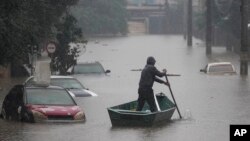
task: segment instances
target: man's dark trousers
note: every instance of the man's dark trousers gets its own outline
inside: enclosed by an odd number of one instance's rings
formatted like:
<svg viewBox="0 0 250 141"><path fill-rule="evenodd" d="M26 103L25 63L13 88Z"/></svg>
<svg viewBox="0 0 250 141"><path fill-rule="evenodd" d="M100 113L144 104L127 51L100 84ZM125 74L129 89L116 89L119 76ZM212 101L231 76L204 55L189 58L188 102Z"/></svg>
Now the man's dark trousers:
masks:
<svg viewBox="0 0 250 141"><path fill-rule="evenodd" d="M153 89L151 88L139 88L138 91L139 96L138 101L137 111L141 111L145 103L146 102L147 102L150 108L151 112L153 112L157 111L156 108L156 106L154 96Z"/></svg>

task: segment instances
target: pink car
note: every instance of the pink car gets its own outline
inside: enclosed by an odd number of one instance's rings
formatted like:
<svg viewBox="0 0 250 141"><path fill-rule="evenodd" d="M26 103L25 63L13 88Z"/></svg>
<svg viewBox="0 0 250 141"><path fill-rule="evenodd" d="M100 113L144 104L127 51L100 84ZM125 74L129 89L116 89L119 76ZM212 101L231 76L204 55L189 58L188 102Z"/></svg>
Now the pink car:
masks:
<svg viewBox="0 0 250 141"><path fill-rule="evenodd" d="M3 101L1 113L2 118L10 120L17 120L29 122L44 122L42 121L51 122L56 122L81 121L85 121L85 115L83 111L76 103L73 98L68 92L68 91L60 87L55 86L41 87L25 87L22 85L17 85L12 88Z"/></svg>

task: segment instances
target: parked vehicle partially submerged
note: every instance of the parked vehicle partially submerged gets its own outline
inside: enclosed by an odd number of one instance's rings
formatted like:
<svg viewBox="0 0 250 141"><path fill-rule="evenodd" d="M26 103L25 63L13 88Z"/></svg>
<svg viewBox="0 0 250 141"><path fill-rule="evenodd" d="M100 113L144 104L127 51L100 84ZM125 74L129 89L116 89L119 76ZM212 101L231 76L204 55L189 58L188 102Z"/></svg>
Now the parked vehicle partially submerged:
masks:
<svg viewBox="0 0 250 141"><path fill-rule="evenodd" d="M82 62L78 63L67 71L69 72L67 73L72 74L78 74L93 75L107 75L105 74L112 72L109 70L105 70L101 63L97 61L93 62Z"/></svg>
<svg viewBox="0 0 250 141"><path fill-rule="evenodd" d="M50 84L55 86L59 86L64 88L71 92L75 97L82 97L97 96L97 94L89 89L84 87L77 79L71 76L61 76L54 75L50 76ZM36 82L34 80L34 76L30 76L25 82L24 85L29 86L31 86L35 84Z"/></svg>
<svg viewBox="0 0 250 141"><path fill-rule="evenodd" d="M1 118L8 120L14 120L28 122L45 122L43 121L50 122L80 122L85 121L85 115L83 111L76 103L73 98L68 91L63 88L55 86L51 86L43 87L39 86L25 87L22 85L15 85L9 92L6 96L3 102L1 112Z"/></svg>
<svg viewBox="0 0 250 141"><path fill-rule="evenodd" d="M137 104L138 104L137 100L126 103L119 105L107 108L110 118L111 122L113 126L151 126L154 124L159 123L170 120L176 108L175 104L166 96L162 93L159 94L155 96L159 105L160 111L155 112L151 112L149 108L149 105L145 103L144 107L143 107L142 111L136 111Z"/></svg>
<svg viewBox="0 0 250 141"><path fill-rule="evenodd" d="M236 74L236 72L235 68L232 64L231 62L215 62L213 63L208 63L205 67L205 68L200 70L200 72L203 72L207 74Z"/></svg>

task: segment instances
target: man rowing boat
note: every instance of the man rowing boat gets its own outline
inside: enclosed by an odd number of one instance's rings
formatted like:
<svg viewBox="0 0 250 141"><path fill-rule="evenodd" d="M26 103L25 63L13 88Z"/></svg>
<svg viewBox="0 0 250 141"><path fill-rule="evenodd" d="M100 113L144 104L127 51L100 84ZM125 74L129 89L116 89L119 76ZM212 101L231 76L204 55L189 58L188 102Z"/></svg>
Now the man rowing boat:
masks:
<svg viewBox="0 0 250 141"><path fill-rule="evenodd" d="M162 77L166 75L166 69L162 69L164 70L162 72L158 71L156 67L154 66L156 62L155 58L151 56L147 58L147 63L141 73L141 77L139 82L139 86L138 93L139 94L138 98L138 102L137 111L141 111L144 105L145 101L147 102L150 107L151 112L153 112L157 111L155 102L153 89L152 89L154 81L169 86L169 83L162 80L157 77Z"/></svg>

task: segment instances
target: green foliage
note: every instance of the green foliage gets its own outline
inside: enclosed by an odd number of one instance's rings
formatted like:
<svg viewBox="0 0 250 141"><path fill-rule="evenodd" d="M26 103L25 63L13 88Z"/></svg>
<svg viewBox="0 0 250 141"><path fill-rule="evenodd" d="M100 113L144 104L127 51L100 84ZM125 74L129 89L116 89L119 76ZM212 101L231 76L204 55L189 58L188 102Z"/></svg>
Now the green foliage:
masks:
<svg viewBox="0 0 250 141"><path fill-rule="evenodd" d="M71 15L70 15L67 13L62 19L61 23L57 24L56 27L58 31L57 38L58 43L56 52L53 54L52 63L52 69L55 71L59 71L61 75L62 74L65 75L70 67L76 64L76 59L80 53L79 46L73 46L75 47L68 45L72 42L76 42L75 41L82 36L82 34L81 29L76 26L77 20ZM86 41L82 42L85 43L86 43Z"/></svg>
<svg viewBox="0 0 250 141"><path fill-rule="evenodd" d="M66 11L68 7L76 3L79 0L73 0L67 1L63 0L57 1L59 0L1 0L0 3L0 61L0 65L2 65L13 62L17 62L23 63L27 61L27 55L31 49L32 46L37 45L51 37L55 34L52 27L58 22L62 14Z"/></svg>
<svg viewBox="0 0 250 141"><path fill-rule="evenodd" d="M126 34L127 32L127 20L126 22L127 17L125 0L83 0L79 2L79 6L72 8L71 10L74 16L78 19L79 23L79 25L82 29L83 33L88 34L119 34L117 33Z"/></svg>
<svg viewBox="0 0 250 141"><path fill-rule="evenodd" d="M221 13L215 5L214 0L212 3L212 22L213 26L217 26L219 28L223 31L227 33L232 35L238 39L240 39L240 17L241 17L240 12L240 8L241 2L238 0L233 0L233 2L230 9L229 8L229 12L225 14L226 13ZM205 13L197 13L195 16L195 23L199 30L201 30L205 31L206 27L206 11L203 12Z"/></svg>

